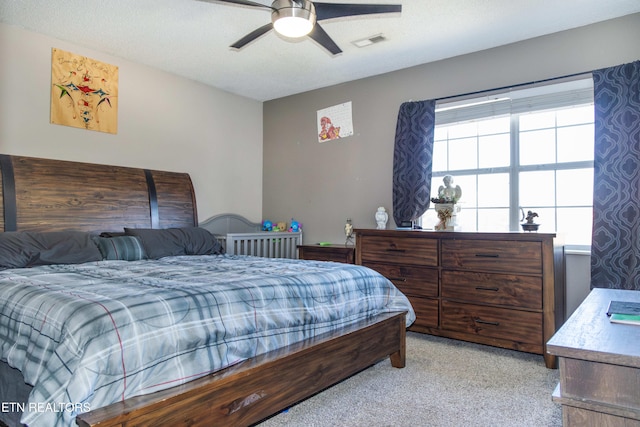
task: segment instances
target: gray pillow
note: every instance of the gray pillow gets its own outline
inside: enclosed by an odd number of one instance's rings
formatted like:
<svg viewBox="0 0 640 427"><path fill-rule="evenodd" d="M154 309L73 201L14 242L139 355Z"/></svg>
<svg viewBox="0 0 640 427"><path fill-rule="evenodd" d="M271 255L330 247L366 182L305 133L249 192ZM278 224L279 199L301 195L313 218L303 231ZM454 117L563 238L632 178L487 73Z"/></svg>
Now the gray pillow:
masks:
<svg viewBox="0 0 640 427"><path fill-rule="evenodd" d="M25 233L17 232L4 232L0 234L0 269L15 268L21 268L26 267L29 263L38 253L30 242L30 238Z"/></svg>
<svg viewBox="0 0 640 427"><path fill-rule="evenodd" d="M135 236L117 236L113 237L95 237L93 238L105 260L121 260L132 261L146 259L146 253L139 238Z"/></svg>
<svg viewBox="0 0 640 427"><path fill-rule="evenodd" d="M197 227L186 227L182 228L156 229L139 229L125 228L125 234L132 236L136 236L140 238L148 258L152 259L156 259L168 256L189 255L207 255L222 254L223 250L221 244L210 232L203 228Z"/></svg>
<svg viewBox="0 0 640 427"><path fill-rule="evenodd" d="M93 241L89 233L77 231L62 231L58 232L8 232L0 233L0 268L19 268L53 264L75 264L102 260L102 255Z"/></svg>

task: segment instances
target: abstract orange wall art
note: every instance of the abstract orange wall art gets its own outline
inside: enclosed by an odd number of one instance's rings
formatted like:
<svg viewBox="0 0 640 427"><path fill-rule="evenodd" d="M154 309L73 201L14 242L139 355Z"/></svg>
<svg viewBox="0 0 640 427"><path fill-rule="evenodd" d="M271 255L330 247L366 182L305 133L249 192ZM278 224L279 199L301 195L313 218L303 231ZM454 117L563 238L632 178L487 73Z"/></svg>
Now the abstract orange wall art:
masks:
<svg viewBox="0 0 640 427"><path fill-rule="evenodd" d="M52 57L51 114L50 123L115 134L117 133L118 88L118 67L89 58L53 48Z"/></svg>

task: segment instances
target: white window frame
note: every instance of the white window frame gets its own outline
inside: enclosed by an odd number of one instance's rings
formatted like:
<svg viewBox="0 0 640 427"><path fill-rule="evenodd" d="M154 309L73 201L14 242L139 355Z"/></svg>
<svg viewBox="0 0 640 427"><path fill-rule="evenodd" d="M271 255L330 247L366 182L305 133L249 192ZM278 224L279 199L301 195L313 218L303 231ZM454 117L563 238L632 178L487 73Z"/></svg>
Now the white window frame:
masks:
<svg viewBox="0 0 640 427"><path fill-rule="evenodd" d="M593 104L593 82L590 74L561 80L529 85L508 90L498 90L485 94L481 97L475 96L441 101L436 103L435 126L448 125L499 116L510 115L510 166L461 170L440 170L432 172L432 183L441 182L441 178L448 174L461 176L503 173L509 174L509 231L521 231L521 208L519 198L519 173L530 171L551 171L593 168L593 161L582 161L546 164L542 165L519 165L519 114ZM552 208L564 208L572 206L557 206L557 202ZM432 193L432 197L438 196Z"/></svg>

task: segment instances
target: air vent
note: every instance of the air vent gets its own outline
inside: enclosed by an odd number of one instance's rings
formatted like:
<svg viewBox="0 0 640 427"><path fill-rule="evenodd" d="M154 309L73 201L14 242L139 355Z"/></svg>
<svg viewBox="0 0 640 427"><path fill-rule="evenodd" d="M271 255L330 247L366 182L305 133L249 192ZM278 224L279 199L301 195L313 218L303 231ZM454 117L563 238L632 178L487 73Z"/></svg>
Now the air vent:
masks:
<svg viewBox="0 0 640 427"><path fill-rule="evenodd" d="M386 40L386 39L382 34L378 34L366 38L364 39L357 40L352 42L355 46L362 48L363 47L369 46L373 44L381 42Z"/></svg>

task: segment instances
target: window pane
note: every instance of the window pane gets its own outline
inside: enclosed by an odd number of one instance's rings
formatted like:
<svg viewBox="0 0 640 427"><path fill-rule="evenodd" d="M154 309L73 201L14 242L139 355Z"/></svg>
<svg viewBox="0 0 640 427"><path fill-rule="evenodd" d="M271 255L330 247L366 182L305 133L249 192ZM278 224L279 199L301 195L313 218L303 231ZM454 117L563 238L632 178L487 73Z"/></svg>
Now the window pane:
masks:
<svg viewBox="0 0 640 427"><path fill-rule="evenodd" d="M462 195L460 201L462 208L469 207L473 207L477 206L477 175L463 175L459 176L454 176L454 185L459 185L462 191Z"/></svg>
<svg viewBox="0 0 640 427"><path fill-rule="evenodd" d="M551 128L555 127L555 111L545 111L536 113L524 114L520 115L519 123L520 131L524 131L536 129L547 128Z"/></svg>
<svg viewBox="0 0 640 427"><path fill-rule="evenodd" d="M499 174L487 174L478 176L478 203L478 207L509 207L509 176L505 173L501 173ZM463 189L463 198L464 196L464 187Z"/></svg>
<svg viewBox="0 0 640 427"><path fill-rule="evenodd" d="M554 171L533 171L531 172L521 172L519 175L519 192L520 204L525 210L532 206L555 206L555 176Z"/></svg>
<svg viewBox="0 0 640 427"><path fill-rule="evenodd" d="M557 131L558 145L558 162L569 162L576 161L593 160L594 156L594 128L592 124L559 128Z"/></svg>
<svg viewBox="0 0 640 427"><path fill-rule="evenodd" d="M557 178L557 200L556 202L558 206L591 206L593 202L593 169L575 169L571 170L558 170L556 174Z"/></svg>
<svg viewBox="0 0 640 427"><path fill-rule="evenodd" d="M555 163L556 159L555 144L555 128L548 130L542 130L536 131L520 132L520 165L529 165L540 164Z"/></svg>
<svg viewBox="0 0 640 427"><path fill-rule="evenodd" d="M452 140L449 141L449 170L473 169L477 168L477 140L476 136L471 138L468 138Z"/></svg>
<svg viewBox="0 0 640 427"><path fill-rule="evenodd" d="M478 160L480 168L487 168L494 167L509 166L510 162L510 134L497 134L493 135L479 137L479 151Z"/></svg>
<svg viewBox="0 0 640 427"><path fill-rule="evenodd" d="M591 245L592 215L592 207L587 208L558 208L557 213L558 223L557 228L557 232L563 236L566 242L578 245Z"/></svg>
<svg viewBox="0 0 640 427"><path fill-rule="evenodd" d="M478 209L478 229L482 231L504 232L509 231L509 210L505 208L503 209Z"/></svg>
<svg viewBox="0 0 640 427"><path fill-rule="evenodd" d="M457 221L460 231L473 232L478 231L477 219L477 215L478 211L476 208L464 208L464 204L461 210L457 216Z"/></svg>
<svg viewBox="0 0 640 427"><path fill-rule="evenodd" d="M435 141L442 140L446 140L448 137L448 133L449 127L447 126L436 126L434 129L434 139Z"/></svg>
<svg viewBox="0 0 640 427"><path fill-rule="evenodd" d="M435 173L435 171L448 171L447 156L447 140L439 141L434 141L433 157L432 162L432 169Z"/></svg>
<svg viewBox="0 0 640 427"><path fill-rule="evenodd" d="M501 133L509 133L510 129L510 116L501 117L479 121L477 127L477 133L480 135L487 135Z"/></svg>
<svg viewBox="0 0 640 427"><path fill-rule="evenodd" d="M558 110L556 115L557 117L557 126L564 126L577 124L594 123L594 112L593 105L564 109L565 110Z"/></svg>
<svg viewBox="0 0 640 427"><path fill-rule="evenodd" d="M459 138L463 138L477 135L477 122L469 122L467 123L463 123L450 126L449 125L448 136L450 139Z"/></svg>

